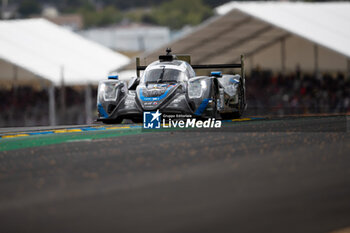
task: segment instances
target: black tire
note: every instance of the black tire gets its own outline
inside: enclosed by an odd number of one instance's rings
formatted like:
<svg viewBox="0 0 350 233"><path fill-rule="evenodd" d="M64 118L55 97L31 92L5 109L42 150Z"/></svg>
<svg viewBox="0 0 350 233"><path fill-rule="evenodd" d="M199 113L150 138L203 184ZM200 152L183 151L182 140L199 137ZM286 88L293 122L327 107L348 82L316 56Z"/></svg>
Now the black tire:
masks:
<svg viewBox="0 0 350 233"><path fill-rule="evenodd" d="M237 117L236 116L234 113L221 113L220 115L222 120L229 120Z"/></svg>
<svg viewBox="0 0 350 233"><path fill-rule="evenodd" d="M220 97L219 93L218 86L217 82L214 82L213 80L212 87L213 87L212 92L213 93L212 100L214 102L213 107L213 109L210 115L210 118L214 118L217 119L219 117L217 105L217 102Z"/></svg>
<svg viewBox="0 0 350 233"><path fill-rule="evenodd" d="M238 90L237 89L238 93L238 112L234 112L233 114L234 118L239 118L243 115L244 109L244 90L242 84L240 84Z"/></svg>
<svg viewBox="0 0 350 233"><path fill-rule="evenodd" d="M141 118L133 118L132 121L134 123L143 123L143 119Z"/></svg>
<svg viewBox="0 0 350 233"><path fill-rule="evenodd" d="M217 99L214 99L213 97L213 102L214 102L213 106L213 110L212 110L210 118L214 118L217 119L218 117L217 103Z"/></svg>
<svg viewBox="0 0 350 233"><path fill-rule="evenodd" d="M109 119L103 120L101 121L105 124L118 124L122 123L123 120L124 119L119 117L115 119Z"/></svg>

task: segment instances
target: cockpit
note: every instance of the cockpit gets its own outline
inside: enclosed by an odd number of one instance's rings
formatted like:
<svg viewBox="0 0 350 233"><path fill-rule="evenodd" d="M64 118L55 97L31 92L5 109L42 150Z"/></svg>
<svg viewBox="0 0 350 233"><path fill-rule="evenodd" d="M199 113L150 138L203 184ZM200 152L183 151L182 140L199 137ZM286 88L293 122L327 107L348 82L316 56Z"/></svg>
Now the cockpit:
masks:
<svg viewBox="0 0 350 233"><path fill-rule="evenodd" d="M141 79L141 83L147 84L154 83L174 83L186 81L188 80L186 73L182 71L177 69L167 68L165 66L156 69L152 69L145 72L145 73Z"/></svg>

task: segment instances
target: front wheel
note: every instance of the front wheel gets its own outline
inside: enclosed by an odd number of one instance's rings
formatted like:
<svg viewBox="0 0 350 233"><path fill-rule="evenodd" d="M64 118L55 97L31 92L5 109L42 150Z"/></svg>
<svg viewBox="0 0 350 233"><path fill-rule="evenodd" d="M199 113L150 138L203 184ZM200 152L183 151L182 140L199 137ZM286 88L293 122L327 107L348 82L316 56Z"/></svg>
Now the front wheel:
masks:
<svg viewBox="0 0 350 233"><path fill-rule="evenodd" d="M124 119L119 117L115 119L107 119L101 121L105 124L118 124L122 123L123 120Z"/></svg>

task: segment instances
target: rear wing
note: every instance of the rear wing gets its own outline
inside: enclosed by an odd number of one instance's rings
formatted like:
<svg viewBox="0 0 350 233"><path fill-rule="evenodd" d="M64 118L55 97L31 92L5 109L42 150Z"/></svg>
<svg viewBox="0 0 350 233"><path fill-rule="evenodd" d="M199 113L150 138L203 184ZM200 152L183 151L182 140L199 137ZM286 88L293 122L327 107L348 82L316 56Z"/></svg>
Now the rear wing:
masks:
<svg viewBox="0 0 350 233"><path fill-rule="evenodd" d="M190 66L194 69L216 69L235 68L240 68L241 70L241 76L244 80L245 76L244 61L244 55L241 55L240 59L240 63L232 64L216 64L198 65L192 65ZM140 63L140 59L138 56L136 59L136 67L137 77L140 77L140 71L144 70L148 67L146 66L141 66ZM188 61L191 59L185 56L178 56L176 57L180 60L184 60L189 63ZM181 59L182 57L186 57L185 59Z"/></svg>

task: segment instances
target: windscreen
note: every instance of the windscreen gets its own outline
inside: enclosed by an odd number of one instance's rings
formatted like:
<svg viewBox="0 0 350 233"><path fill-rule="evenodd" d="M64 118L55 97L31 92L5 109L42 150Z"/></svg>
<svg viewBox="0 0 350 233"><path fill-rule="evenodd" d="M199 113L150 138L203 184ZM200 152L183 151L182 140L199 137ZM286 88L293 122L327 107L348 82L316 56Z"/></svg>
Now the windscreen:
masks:
<svg viewBox="0 0 350 233"><path fill-rule="evenodd" d="M154 83L173 82L179 82L184 81L186 80L186 76L184 73L184 72L174 69L168 69L165 68L161 69L155 69L147 71L143 77L143 81L142 79L141 82L146 83Z"/></svg>

